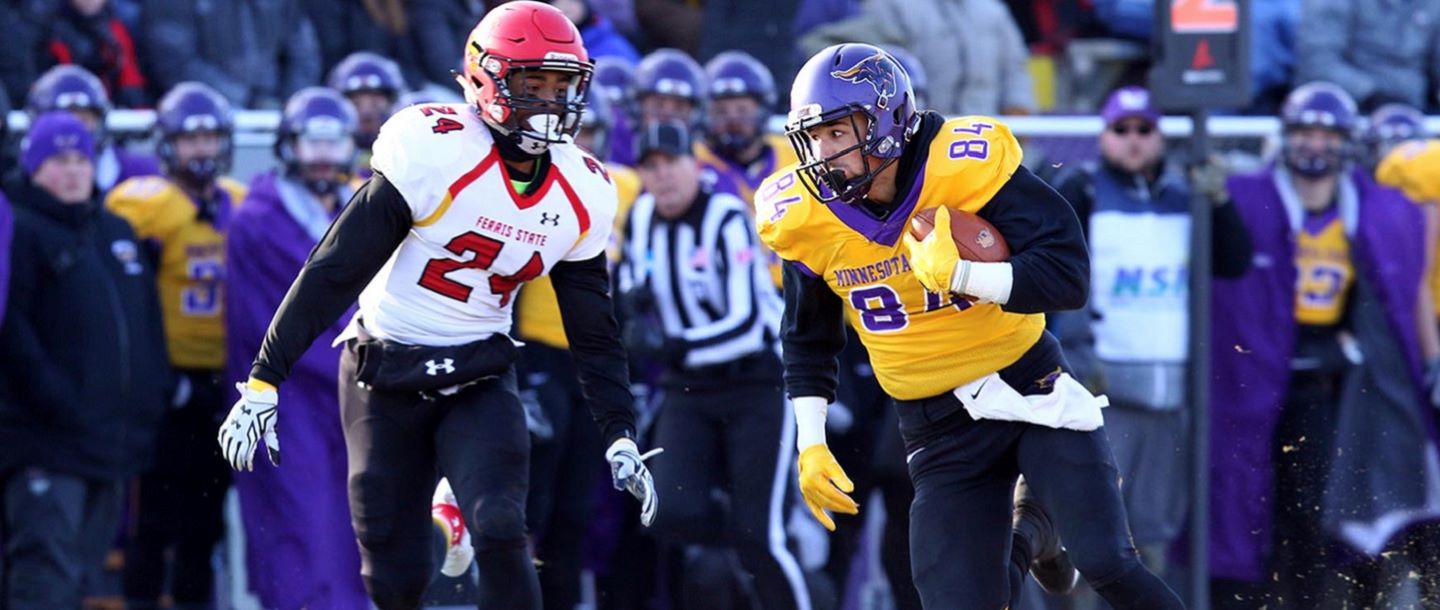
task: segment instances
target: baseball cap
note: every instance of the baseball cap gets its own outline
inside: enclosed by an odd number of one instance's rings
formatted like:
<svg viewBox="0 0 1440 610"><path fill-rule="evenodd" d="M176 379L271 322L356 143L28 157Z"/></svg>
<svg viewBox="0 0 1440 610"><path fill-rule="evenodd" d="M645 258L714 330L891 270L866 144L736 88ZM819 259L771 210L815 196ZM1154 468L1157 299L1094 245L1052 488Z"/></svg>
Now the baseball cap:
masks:
<svg viewBox="0 0 1440 610"><path fill-rule="evenodd" d="M1149 91L1143 87L1135 86L1127 86L1116 90L1108 97L1101 111L1101 116L1107 126L1112 125L1125 118L1140 118L1153 123L1158 123L1162 115L1153 102Z"/></svg>

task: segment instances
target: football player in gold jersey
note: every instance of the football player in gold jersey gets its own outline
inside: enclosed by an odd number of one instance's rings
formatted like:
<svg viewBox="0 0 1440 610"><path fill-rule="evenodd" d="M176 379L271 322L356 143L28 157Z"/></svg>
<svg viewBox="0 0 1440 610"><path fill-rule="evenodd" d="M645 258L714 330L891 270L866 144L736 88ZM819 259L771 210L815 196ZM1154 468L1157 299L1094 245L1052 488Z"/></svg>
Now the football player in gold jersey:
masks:
<svg viewBox="0 0 1440 610"><path fill-rule="evenodd" d="M912 575L925 607L998 609L1016 606L1023 576L1029 568L1047 589L1064 591L1075 582L1069 559L1114 609L1172 609L1184 606L1169 588L1141 565L1131 542L1099 409L1105 403L1072 379L1056 339L1044 331L1044 312L1082 307L1088 288L1088 258L1079 222L1063 199L1021 165L1020 147L1004 123L983 116L947 120L935 113L916 113L908 76L886 52L865 44L841 44L820 51L803 66L795 79L787 131L801 163L772 175L756 192L757 226L763 241L785 260L784 360L787 389L796 406L801 490L816 519L833 528L826 511L856 513L859 507L845 493L853 487L824 442L825 411L835 392L835 357L843 344L846 318L864 342L881 385L895 400L916 495L911 510ZM948 230L938 230L919 242L907 234L911 216L934 208L936 225L944 228L955 209L976 214L996 227L1012 249L1009 261L987 263L962 260ZM1021 494L1012 514L1012 496L1021 473L1033 494ZM1057 533L1064 533L1070 557L1060 548Z"/></svg>
<svg viewBox="0 0 1440 610"><path fill-rule="evenodd" d="M107 196L107 208L129 221L140 238L155 248L158 287L170 358L181 387L157 439L161 458L140 479L138 529L127 550L125 593L131 607L158 607L166 582L165 551L172 550L175 567L169 590L178 605L205 603L213 597L213 576L208 558L222 533L222 501L231 478L210 438L227 401L222 381L225 366L224 297L224 230L232 208L244 198L245 186L223 176L230 157L233 122L228 101L210 87L193 81L176 85L159 103L156 124L164 176L137 176L121 183Z"/></svg>

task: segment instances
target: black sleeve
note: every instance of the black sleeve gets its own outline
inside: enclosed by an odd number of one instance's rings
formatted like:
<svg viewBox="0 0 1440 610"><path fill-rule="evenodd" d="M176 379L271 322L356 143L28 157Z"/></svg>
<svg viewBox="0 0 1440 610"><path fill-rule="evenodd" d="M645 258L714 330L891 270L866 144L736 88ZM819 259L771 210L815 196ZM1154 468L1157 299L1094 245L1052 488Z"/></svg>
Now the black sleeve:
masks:
<svg viewBox="0 0 1440 610"><path fill-rule="evenodd" d="M620 437L635 438L635 422L634 399L629 386L628 357L619 337L619 330L614 313L606 255L602 253L589 260L557 263L550 273L570 349L575 361L580 382L594 420L601 429L607 447Z"/></svg>
<svg viewBox="0 0 1440 610"><path fill-rule="evenodd" d="M1213 275L1217 277L1234 278L1243 275L1248 271L1253 255L1253 247L1248 230L1240 216L1233 201L1214 207L1212 230L1212 255Z"/></svg>
<svg viewBox="0 0 1440 610"><path fill-rule="evenodd" d="M356 300L360 293L403 241L413 224L411 210L401 194L380 174L376 173L352 198L314 249L273 317L251 371L251 377L276 385L285 381L294 365L320 334L337 320Z"/></svg>
<svg viewBox="0 0 1440 610"><path fill-rule="evenodd" d="M1056 191L1022 165L978 214L997 228L1010 247L1013 282L1010 298L1001 309L1015 313L1039 313L1077 309L1085 306L1089 287L1089 258L1081 226L1073 209Z"/></svg>
<svg viewBox="0 0 1440 610"><path fill-rule="evenodd" d="M1078 219L1082 232L1088 238L1089 217L1093 209L1093 180L1090 171L1071 169L1056 179L1056 191L1070 204Z"/></svg>
<svg viewBox="0 0 1440 610"><path fill-rule="evenodd" d="M783 350L784 376L787 393L790 397L820 396L834 402L837 387L838 357L846 342L842 301L821 278L815 276L797 264L788 260L783 262L783 273L785 306L781 332Z"/></svg>

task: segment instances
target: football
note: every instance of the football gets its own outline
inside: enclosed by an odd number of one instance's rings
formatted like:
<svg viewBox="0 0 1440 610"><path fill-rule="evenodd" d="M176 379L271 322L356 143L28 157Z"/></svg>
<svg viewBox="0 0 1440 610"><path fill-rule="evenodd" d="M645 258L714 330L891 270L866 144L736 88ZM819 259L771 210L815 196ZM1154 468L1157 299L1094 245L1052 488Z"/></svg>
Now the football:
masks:
<svg viewBox="0 0 1440 610"><path fill-rule="evenodd" d="M1010 250L1004 238L994 226L977 215L951 208L950 213L950 233L962 259L978 262L998 262L1007 260L1010 256ZM929 208L916 213L910 220L910 234L917 239L923 240L934 228L935 208Z"/></svg>

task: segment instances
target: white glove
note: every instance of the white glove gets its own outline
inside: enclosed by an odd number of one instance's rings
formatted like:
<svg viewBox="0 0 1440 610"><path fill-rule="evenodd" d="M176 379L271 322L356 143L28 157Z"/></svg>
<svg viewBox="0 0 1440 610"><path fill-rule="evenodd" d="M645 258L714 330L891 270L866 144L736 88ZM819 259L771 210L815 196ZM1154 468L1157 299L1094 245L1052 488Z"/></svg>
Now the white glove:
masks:
<svg viewBox="0 0 1440 610"><path fill-rule="evenodd" d="M658 500L652 476L645 466L644 461L663 452L662 448L656 448L642 455L634 441L627 438L616 439L606 452L605 457L611 466L614 489L628 491L641 503L641 524L648 527L653 523L658 507Z"/></svg>
<svg viewBox="0 0 1440 610"><path fill-rule="evenodd" d="M260 440L264 439L271 464L280 466L280 451L276 429L278 395L274 388L259 390L251 389L246 383L236 383L240 396L220 428L218 438L223 456L236 471L253 471L253 459Z"/></svg>

